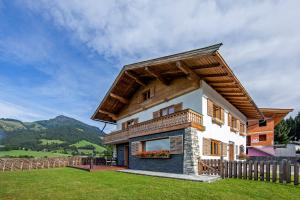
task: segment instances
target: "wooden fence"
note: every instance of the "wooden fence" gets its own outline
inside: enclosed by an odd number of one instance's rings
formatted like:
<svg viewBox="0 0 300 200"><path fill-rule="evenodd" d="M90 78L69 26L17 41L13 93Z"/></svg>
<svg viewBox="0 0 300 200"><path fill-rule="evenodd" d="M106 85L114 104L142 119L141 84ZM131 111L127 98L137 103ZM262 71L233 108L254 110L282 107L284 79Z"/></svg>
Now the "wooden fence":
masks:
<svg viewBox="0 0 300 200"><path fill-rule="evenodd" d="M296 163L291 163L291 161L285 160L280 161L282 162L272 161L273 162L267 161L232 161L210 160L205 160L201 159L203 160L199 160L198 171L199 169L199 174L219 175L223 178L235 178L253 180L257 180L271 182L287 183L288 184L293 182L295 186L299 184L299 163L295 162Z"/></svg>
<svg viewBox="0 0 300 200"><path fill-rule="evenodd" d="M51 168L55 168L62 167L80 165L81 163L81 157L60 157L56 158L0 158L0 171L4 172L5 171L13 171L22 170L20 171L27 170L38 169Z"/></svg>

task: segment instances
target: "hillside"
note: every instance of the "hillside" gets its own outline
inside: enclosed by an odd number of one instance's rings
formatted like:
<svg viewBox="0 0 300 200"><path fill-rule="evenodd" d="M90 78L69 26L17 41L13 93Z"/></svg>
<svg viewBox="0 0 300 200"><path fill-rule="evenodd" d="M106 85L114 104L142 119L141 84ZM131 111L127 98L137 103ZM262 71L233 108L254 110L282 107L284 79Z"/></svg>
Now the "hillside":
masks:
<svg viewBox="0 0 300 200"><path fill-rule="evenodd" d="M84 149L87 145L87 149L91 149L91 146L94 146L96 151L101 149L102 153L105 149L101 145L101 137L104 135L98 127L91 126L72 118L60 115L52 119L32 122L24 122L14 119L0 119L0 144L5 146L5 150L27 149L41 151L49 151L62 153L77 154L79 153L78 149L80 148L73 144L79 144L85 141L85 146L81 144L80 149Z"/></svg>

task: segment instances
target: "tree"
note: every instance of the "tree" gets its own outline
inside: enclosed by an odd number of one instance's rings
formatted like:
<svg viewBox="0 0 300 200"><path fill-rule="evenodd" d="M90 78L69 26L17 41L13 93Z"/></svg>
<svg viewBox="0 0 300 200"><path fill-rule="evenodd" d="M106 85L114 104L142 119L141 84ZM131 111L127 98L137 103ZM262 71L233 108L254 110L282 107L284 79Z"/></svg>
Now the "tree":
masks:
<svg viewBox="0 0 300 200"><path fill-rule="evenodd" d="M289 143L289 142L291 139L290 135L291 129L291 128L288 123L284 120L282 120L275 128L275 137L274 139L276 144L285 144Z"/></svg>

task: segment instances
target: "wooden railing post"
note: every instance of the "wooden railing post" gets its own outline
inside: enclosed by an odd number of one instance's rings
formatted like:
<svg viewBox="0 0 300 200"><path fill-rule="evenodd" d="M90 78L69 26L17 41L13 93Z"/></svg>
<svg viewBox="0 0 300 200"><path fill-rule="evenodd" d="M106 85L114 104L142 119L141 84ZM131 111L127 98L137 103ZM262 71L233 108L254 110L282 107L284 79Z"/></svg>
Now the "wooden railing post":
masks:
<svg viewBox="0 0 300 200"><path fill-rule="evenodd" d="M229 178L232 178L232 175L233 163L232 161L229 161Z"/></svg>
<svg viewBox="0 0 300 200"><path fill-rule="evenodd" d="M260 168L259 166L260 170L260 181L264 181L264 161L260 161Z"/></svg>
<svg viewBox="0 0 300 200"><path fill-rule="evenodd" d="M270 182L270 161L267 161L266 166L266 181Z"/></svg>
<svg viewBox="0 0 300 200"><path fill-rule="evenodd" d="M256 180L258 180L258 162L256 161L254 161L254 180L258 181Z"/></svg>
<svg viewBox="0 0 300 200"><path fill-rule="evenodd" d="M279 173L280 173L279 182L282 183L286 183L286 177L285 179L286 172L285 174L286 170L286 161L287 160L283 159L280 164L280 168Z"/></svg>
<svg viewBox="0 0 300 200"><path fill-rule="evenodd" d="M294 167L294 185L298 185L299 183L299 163L297 162L295 162Z"/></svg>

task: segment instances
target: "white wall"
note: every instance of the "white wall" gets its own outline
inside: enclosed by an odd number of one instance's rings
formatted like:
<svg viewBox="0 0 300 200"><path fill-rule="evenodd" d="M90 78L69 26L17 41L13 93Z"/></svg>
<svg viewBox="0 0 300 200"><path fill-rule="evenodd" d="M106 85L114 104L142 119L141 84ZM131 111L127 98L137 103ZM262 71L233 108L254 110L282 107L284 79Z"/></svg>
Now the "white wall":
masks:
<svg viewBox="0 0 300 200"><path fill-rule="evenodd" d="M228 125L228 111L234 116L239 119L246 125L247 118L237 109L232 105L218 93L207 84L203 80L202 86L203 90L202 105L203 123L205 127L205 132L199 132L198 139L199 137L200 155L202 155L203 138L209 138L221 141L229 144L229 142L234 142L235 147L234 152L235 156L237 154L236 149L236 145L243 145L246 149L246 136L240 136L239 133L231 132L230 128ZM223 108L224 108L224 124L221 126L212 122L212 117L207 115L207 100L208 98ZM206 159L217 159L220 157L214 156L201 156L201 158ZM227 153L227 157L223 158L228 159L228 151ZM239 153L239 147L238 150Z"/></svg>
<svg viewBox="0 0 300 200"><path fill-rule="evenodd" d="M200 88L198 89L193 91L163 103L152 107L148 109L117 121L117 130L120 130L122 127L122 123L127 121L131 119L138 118L139 123L153 118L153 112L157 111L163 108L179 103L183 102L183 109L189 108L199 113L202 113L202 89Z"/></svg>

